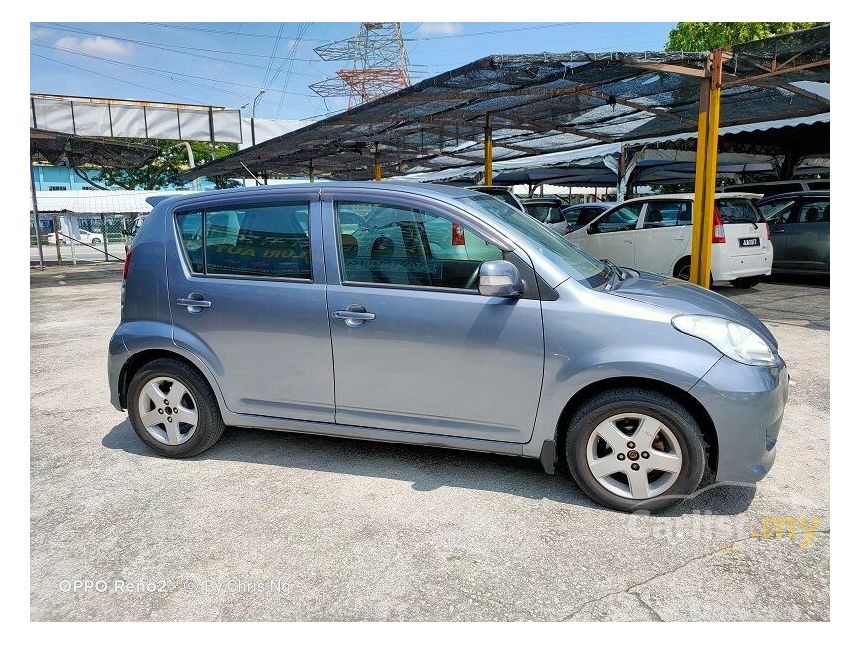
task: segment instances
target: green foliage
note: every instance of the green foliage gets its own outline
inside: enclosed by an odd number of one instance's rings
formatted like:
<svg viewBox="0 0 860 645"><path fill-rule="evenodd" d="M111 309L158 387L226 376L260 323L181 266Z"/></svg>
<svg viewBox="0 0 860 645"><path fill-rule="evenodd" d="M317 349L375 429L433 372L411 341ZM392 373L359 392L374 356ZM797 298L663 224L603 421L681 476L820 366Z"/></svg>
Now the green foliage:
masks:
<svg viewBox="0 0 860 645"><path fill-rule="evenodd" d="M669 33L665 47L666 51L709 51L723 47L727 47L794 31L811 28L823 23L807 22L679 22Z"/></svg>
<svg viewBox="0 0 860 645"><path fill-rule="evenodd" d="M103 184L119 186L127 190L141 189L146 190L155 190L169 187L171 178L189 167L186 147L178 140L146 140L146 144L158 147L160 151L156 157L146 165L137 169L101 169L96 181ZM231 154L238 149L236 144L217 143L214 147L205 142L190 142L196 165ZM214 179L217 188L224 188L239 184L233 180L219 177ZM141 140L127 140L130 142L141 143Z"/></svg>

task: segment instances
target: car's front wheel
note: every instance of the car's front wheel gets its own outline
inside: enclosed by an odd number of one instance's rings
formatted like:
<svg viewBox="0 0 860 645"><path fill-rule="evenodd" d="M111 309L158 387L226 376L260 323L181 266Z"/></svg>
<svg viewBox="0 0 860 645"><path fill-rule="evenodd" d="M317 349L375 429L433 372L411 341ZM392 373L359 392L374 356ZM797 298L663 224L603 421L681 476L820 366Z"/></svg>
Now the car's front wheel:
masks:
<svg viewBox="0 0 860 645"><path fill-rule="evenodd" d="M186 457L198 454L214 445L222 435L225 428L216 399L208 383L197 371L187 364L175 359L164 358L155 360L143 366L134 376L129 385L127 400L129 418L135 431L141 439L156 452L166 457Z"/></svg>
<svg viewBox="0 0 860 645"><path fill-rule="evenodd" d="M673 399L660 392L641 388L622 388L601 393L588 401L574 414L569 426L565 444L567 463L576 482L588 496L600 504L622 511L660 510L676 504L695 491L702 479L706 463L704 439L697 423L689 411Z"/></svg>

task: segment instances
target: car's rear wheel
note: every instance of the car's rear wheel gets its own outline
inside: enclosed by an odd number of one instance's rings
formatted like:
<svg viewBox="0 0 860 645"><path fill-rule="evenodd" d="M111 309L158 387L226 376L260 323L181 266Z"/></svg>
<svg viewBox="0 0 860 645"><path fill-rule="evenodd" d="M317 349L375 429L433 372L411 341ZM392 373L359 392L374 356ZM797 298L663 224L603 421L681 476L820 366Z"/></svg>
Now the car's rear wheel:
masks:
<svg viewBox="0 0 860 645"><path fill-rule="evenodd" d="M101 239L96 237L91 239L91 244L99 244L103 241Z"/></svg>
<svg viewBox="0 0 860 645"><path fill-rule="evenodd" d="M696 490L703 477L706 461L704 440L698 425L689 411L673 399L660 392L639 388L623 388L602 393L587 401L574 415L569 426L565 444L567 463L576 482L589 497L602 505L628 512L640 510L655 511L675 505Z"/></svg>
<svg viewBox="0 0 860 645"><path fill-rule="evenodd" d="M134 430L143 441L159 454L170 457L185 457L199 454L216 443L223 433L225 427L214 395L208 383L197 371L182 361L164 358L155 360L143 366L134 376L129 384L128 397L128 414Z"/></svg>
<svg viewBox="0 0 860 645"><path fill-rule="evenodd" d="M749 277L739 278L731 281L731 283L734 287L739 288L746 289L754 287L761 282L761 276L755 276L753 277Z"/></svg>

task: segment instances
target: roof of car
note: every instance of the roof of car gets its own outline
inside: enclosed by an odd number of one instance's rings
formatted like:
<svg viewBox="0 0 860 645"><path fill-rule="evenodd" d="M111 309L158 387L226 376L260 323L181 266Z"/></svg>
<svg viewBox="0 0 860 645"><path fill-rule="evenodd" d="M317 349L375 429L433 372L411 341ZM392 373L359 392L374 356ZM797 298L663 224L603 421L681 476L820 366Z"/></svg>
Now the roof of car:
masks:
<svg viewBox="0 0 860 645"><path fill-rule="evenodd" d="M522 198L520 201L524 204L532 204L549 203L556 204L562 201L560 197L533 197L531 198Z"/></svg>
<svg viewBox="0 0 860 645"><path fill-rule="evenodd" d="M327 181L323 182L268 185L196 192L190 192L186 195L174 195L157 202L158 205L164 204L168 207L191 201L197 203L210 200L220 200L226 197L239 196L297 192L306 191L310 188L322 191L336 189L366 189L370 188L389 191L433 197L453 199L465 197L475 197L474 191L459 187L446 185L397 181Z"/></svg>
<svg viewBox="0 0 860 645"><path fill-rule="evenodd" d="M794 191L769 195L760 201L766 201L795 197L801 197L805 196L810 197L830 197L830 190L807 190L805 191Z"/></svg>
<svg viewBox="0 0 860 645"><path fill-rule="evenodd" d="M694 193L679 193L675 194L666 194L643 196L629 199L624 201L624 203L631 203L647 201L664 200L693 200L695 196ZM719 199L733 198L744 199L759 199L762 193L736 192L726 192L724 193L719 193L717 197Z"/></svg>
<svg viewBox="0 0 860 645"><path fill-rule="evenodd" d="M564 210L580 209L589 208L602 208L606 209L616 204L607 202L590 202L588 203L584 203L567 206Z"/></svg>

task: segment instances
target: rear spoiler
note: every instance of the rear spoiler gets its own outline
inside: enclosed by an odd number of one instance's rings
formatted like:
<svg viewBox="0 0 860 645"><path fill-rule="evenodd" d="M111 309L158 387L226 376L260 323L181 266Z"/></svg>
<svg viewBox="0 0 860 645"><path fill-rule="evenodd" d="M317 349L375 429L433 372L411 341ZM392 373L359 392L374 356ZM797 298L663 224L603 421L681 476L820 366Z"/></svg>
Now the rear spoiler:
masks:
<svg viewBox="0 0 860 645"><path fill-rule="evenodd" d="M146 198L145 199L146 202L153 207L154 207L159 203L165 200L175 196L176 195L154 195Z"/></svg>

